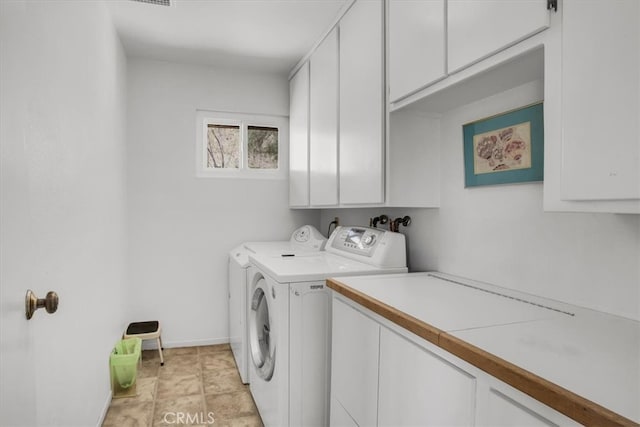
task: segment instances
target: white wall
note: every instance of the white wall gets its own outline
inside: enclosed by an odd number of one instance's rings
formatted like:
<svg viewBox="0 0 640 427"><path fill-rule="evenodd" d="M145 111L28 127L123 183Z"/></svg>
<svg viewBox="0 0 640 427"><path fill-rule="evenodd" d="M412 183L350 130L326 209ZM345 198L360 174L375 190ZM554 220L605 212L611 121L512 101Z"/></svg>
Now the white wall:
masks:
<svg viewBox="0 0 640 427"><path fill-rule="evenodd" d="M128 65L128 205L130 270L130 286L127 299L130 320L158 319L162 323L164 343L168 346L196 345L228 341L227 253L244 240L287 240L295 228L306 223L316 225L319 217L318 211L292 211L288 209L288 182L284 180L269 180L197 178L195 166L196 109L288 116L288 83L286 76L263 74L129 58Z"/></svg>
<svg viewBox="0 0 640 427"><path fill-rule="evenodd" d="M341 223L367 224L368 218L384 213L395 216L411 215L413 223L405 230L410 247L410 267L412 271L437 270L490 283L640 320L640 215L561 213L545 213L542 209L542 183L491 186L464 189L462 124L525 105L542 99L542 85L538 81L446 113L441 122L441 209L402 209L324 210L321 214L322 228L336 216L341 217Z"/></svg>
<svg viewBox="0 0 640 427"><path fill-rule="evenodd" d="M126 60L104 4L100 2L56 1L3 1L1 10L2 116L2 189L1 314L0 318L2 346L0 350L2 387L0 425L85 426L98 424L110 397L108 362L110 351L123 331L126 270L125 118ZM51 289L60 295L58 312L51 315L40 309L29 322L24 316L24 294L29 287L41 298Z"/></svg>

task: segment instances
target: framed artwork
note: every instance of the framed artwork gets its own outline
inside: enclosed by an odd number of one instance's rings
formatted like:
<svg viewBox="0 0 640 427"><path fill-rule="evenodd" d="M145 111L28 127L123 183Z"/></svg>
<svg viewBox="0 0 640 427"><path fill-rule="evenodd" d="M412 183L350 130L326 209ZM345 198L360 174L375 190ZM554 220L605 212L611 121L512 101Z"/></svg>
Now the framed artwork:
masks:
<svg viewBox="0 0 640 427"><path fill-rule="evenodd" d="M544 140L543 117L543 103L538 103L463 125L465 183L465 187L524 182L543 181Z"/></svg>

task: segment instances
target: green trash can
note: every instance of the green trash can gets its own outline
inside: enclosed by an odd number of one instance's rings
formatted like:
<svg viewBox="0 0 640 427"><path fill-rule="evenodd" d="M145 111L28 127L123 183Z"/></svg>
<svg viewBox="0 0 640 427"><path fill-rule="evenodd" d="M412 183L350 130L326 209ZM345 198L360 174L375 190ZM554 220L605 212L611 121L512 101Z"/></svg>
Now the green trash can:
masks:
<svg viewBox="0 0 640 427"><path fill-rule="evenodd" d="M137 370L141 355L141 348L142 340L139 338L127 338L117 342L112 351L110 357L110 372L113 397L127 397L136 395L136 384Z"/></svg>

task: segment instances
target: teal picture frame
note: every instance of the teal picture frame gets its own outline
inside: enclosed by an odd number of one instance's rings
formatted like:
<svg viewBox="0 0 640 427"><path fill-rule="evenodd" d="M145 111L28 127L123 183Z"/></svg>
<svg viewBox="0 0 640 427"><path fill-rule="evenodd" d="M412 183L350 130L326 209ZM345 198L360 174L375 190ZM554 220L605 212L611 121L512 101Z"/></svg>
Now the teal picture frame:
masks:
<svg viewBox="0 0 640 427"><path fill-rule="evenodd" d="M543 103L541 102L469 123L463 125L465 188L470 187L527 182L544 181L544 136Z"/></svg>

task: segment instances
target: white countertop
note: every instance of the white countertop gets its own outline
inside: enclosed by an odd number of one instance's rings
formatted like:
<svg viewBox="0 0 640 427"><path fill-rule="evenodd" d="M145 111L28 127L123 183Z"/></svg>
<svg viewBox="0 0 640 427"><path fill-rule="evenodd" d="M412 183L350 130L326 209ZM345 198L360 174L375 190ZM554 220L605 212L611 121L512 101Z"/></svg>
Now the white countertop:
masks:
<svg viewBox="0 0 640 427"><path fill-rule="evenodd" d="M421 273L399 274L388 277L355 277L348 279L341 279L342 282L376 299L400 310L439 329L447 332L537 320L554 318L567 315L562 313L479 290L463 286Z"/></svg>
<svg viewBox="0 0 640 427"><path fill-rule="evenodd" d="M481 349L636 422L640 422L640 322L565 304L497 287L438 274L439 278L426 273L412 273L395 275L339 278L340 282L379 301ZM467 283L485 290L454 283L450 280ZM513 298L531 301L544 307L523 302ZM497 295L493 292L504 293L512 298Z"/></svg>

